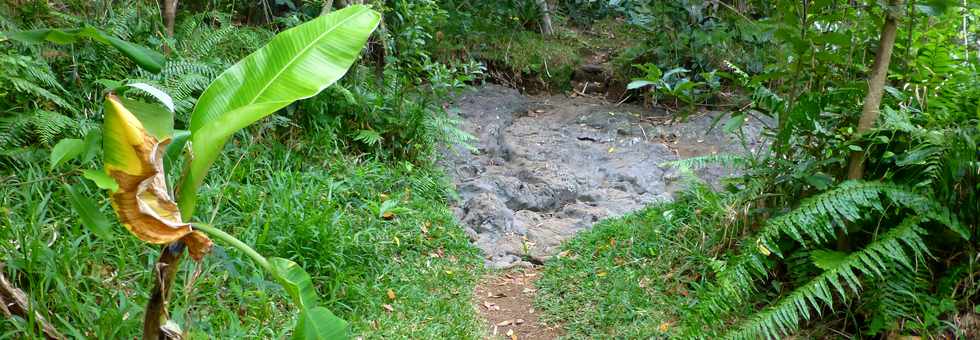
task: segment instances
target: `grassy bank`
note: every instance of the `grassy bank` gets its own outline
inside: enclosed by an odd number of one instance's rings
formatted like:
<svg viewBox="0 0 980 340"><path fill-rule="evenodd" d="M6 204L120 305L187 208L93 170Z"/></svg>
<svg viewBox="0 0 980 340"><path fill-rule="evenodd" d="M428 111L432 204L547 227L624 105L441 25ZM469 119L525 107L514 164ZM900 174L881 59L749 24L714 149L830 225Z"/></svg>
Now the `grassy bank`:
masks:
<svg viewBox="0 0 980 340"><path fill-rule="evenodd" d="M718 230L721 205L720 197L706 188L697 188L684 194L675 202L655 205L620 218L608 219L598 223L589 231L582 233L564 245L560 256L546 264L542 278L536 282L539 292L536 303L545 314L545 321L564 325L567 338L643 338L678 335L676 327L686 306L695 302L695 285L710 271L712 259L717 253L718 241L723 233Z"/></svg>
<svg viewBox="0 0 980 340"><path fill-rule="evenodd" d="M290 258L308 270L326 306L352 324L352 334L372 338L399 336L474 338L480 327L469 303L473 284L483 270L477 251L471 247L446 206L448 185L440 172L402 162L393 164L332 154L315 135L281 142L283 138L271 137L236 143L214 170L204 193L198 219L209 221L255 247L260 253ZM6 277L29 293L36 309L45 313L55 326L71 337L132 338L140 333L142 312L152 280L150 269L159 253L158 248L143 244L114 222L110 240L99 239L77 222L77 216L67 203L61 175L32 162L6 168L0 176L0 239L11 240L0 244ZM199 337L239 338L243 337L280 338L293 322L284 292L242 255L217 243L213 256L208 256L199 267L187 260L179 276L172 311L174 319ZM26 331L30 320L2 319L0 326L8 336ZM111 214L105 194L87 183L87 195L98 197L104 213ZM183 288L194 280L191 291ZM200 276L193 280L195 270L200 270Z"/></svg>

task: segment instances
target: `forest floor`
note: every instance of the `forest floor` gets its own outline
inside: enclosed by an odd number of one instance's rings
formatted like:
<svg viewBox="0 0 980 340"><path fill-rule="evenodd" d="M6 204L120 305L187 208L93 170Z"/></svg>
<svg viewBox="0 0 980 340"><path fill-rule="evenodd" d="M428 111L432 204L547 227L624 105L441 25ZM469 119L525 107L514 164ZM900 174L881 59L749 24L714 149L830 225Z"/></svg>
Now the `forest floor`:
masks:
<svg viewBox="0 0 980 340"><path fill-rule="evenodd" d="M454 207L455 213L472 242L483 251L485 266L495 270L476 287L474 304L488 322L488 334L519 339L550 339L562 333L558 327L539 322L533 306L536 290L532 282L539 276L538 266L561 254L561 244L600 220L618 217L656 203L670 201L682 185L681 174L662 163L682 158L721 153L731 153L758 147L760 126L756 121L745 125L746 143L722 133L721 128L711 129L721 112L695 112L683 120L662 110L653 110L636 105L611 103L595 97L558 95L524 96L516 90L496 85L486 85L457 98L454 104L463 129L477 137L473 150L460 146L450 152L446 165L457 186L459 197ZM711 181L727 173L723 168L709 168L698 174Z"/></svg>

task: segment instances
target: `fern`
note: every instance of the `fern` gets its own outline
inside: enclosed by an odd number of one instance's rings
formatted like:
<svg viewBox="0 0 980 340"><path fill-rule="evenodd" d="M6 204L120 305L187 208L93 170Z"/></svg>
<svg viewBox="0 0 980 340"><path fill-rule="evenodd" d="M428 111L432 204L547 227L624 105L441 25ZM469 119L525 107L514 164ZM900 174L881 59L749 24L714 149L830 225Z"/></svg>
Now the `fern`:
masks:
<svg viewBox="0 0 980 340"><path fill-rule="evenodd" d="M695 308L695 312L703 321L708 322L742 304L756 291L755 280L767 277L769 272L769 254L783 256L777 242L783 234L805 247L824 243L836 238L836 230L846 231L845 224L862 220L862 212L869 210L881 212L885 210L882 198L900 207L906 208L925 218L929 218L950 228L965 238L969 235L953 214L929 198L900 185L878 182L849 181L841 184L831 190L805 200L794 210L786 214L770 219L757 234L755 242L743 244L742 251L719 272L716 284L708 286L707 294Z"/></svg>
<svg viewBox="0 0 980 340"><path fill-rule="evenodd" d="M927 305L934 305L936 301L928 292L930 284L931 273L922 266L917 266L916 270L892 270L889 276L885 279L874 280L867 282L869 286L866 293L862 294L861 300L866 302L859 308L869 315L868 330L873 333L878 333L884 330L894 329L900 320L908 320L918 318L917 312Z"/></svg>
<svg viewBox="0 0 980 340"><path fill-rule="evenodd" d="M751 317L725 338L740 339L779 338L797 330L801 322L812 318L811 308L821 313L822 307L834 306L834 295L845 300L848 296L848 290L855 294L861 291L861 275L873 278L884 279L892 267L900 266L913 271L913 261L924 260L924 255L928 253L928 248L920 237L926 233L919 225L920 219L911 216L863 249L850 254L834 267L823 272L805 285L798 288L774 305Z"/></svg>

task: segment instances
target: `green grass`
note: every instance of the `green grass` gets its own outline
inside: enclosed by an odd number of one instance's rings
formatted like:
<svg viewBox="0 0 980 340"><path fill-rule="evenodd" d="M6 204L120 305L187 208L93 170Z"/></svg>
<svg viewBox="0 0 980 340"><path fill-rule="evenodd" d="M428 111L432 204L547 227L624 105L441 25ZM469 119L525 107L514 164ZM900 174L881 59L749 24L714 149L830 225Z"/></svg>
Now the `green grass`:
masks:
<svg viewBox="0 0 980 340"><path fill-rule="evenodd" d="M645 338L675 335L685 307L693 303L697 282L711 271L709 264L715 251L712 240L719 234L717 216L706 214L706 210L718 211L719 207L711 205L719 203L716 195L702 188L687 193L675 202L656 205L620 218L601 221L592 230L582 233L564 245L562 256L546 263L542 278L536 282L539 292L535 303L542 309L546 322L563 324L568 339L587 338Z"/></svg>
<svg viewBox="0 0 980 340"><path fill-rule="evenodd" d="M309 271L326 306L350 323L353 335L368 338L414 337L427 338L479 338L481 327L471 305L472 288L483 269L479 255L455 223L446 203L449 186L442 174L425 166L415 166L405 162L392 164L332 154L325 147L329 142L306 137L280 145L278 136L249 143L243 141L227 148L227 158L220 160L202 191L198 219L210 222L256 248L261 254L292 259ZM0 240L0 260L8 264L4 274L29 294L35 308L46 312L56 327L72 337L133 338L140 333L142 313L151 281L150 269L159 252L158 247L143 244L115 223L111 241L99 239L79 224L65 198L61 182L77 183L81 180L28 163L0 172ZM213 253L200 264L201 273L189 295L184 287L197 265L185 260L172 302L172 317L199 338L282 338L295 322L285 293L243 255L218 243ZM0 320L0 338L17 336L29 328L27 320ZM105 194L86 183L88 194L99 199L103 212L112 217ZM395 214L391 220L380 217L386 210ZM386 296L389 289L396 293L393 301ZM393 313L383 309L385 303L393 307Z"/></svg>
<svg viewBox="0 0 980 340"><path fill-rule="evenodd" d="M522 85L532 85L531 80L537 78L543 81L544 88L538 88L534 90L555 90L564 91L570 88L569 82L575 69L584 62L580 50L584 46L572 35L558 35L551 37L545 37L535 32L496 30L488 32L479 32L455 37L443 42L437 50L444 55L456 55L463 51L463 53L488 64L492 77L493 71L507 73L509 78L523 79Z"/></svg>

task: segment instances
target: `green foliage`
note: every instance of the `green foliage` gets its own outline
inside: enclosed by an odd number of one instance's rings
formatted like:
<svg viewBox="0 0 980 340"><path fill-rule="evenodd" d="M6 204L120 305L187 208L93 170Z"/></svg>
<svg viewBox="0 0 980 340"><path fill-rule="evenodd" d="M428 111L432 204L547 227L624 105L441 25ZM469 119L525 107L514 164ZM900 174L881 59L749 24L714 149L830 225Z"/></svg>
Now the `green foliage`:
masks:
<svg viewBox="0 0 980 340"><path fill-rule="evenodd" d="M886 278L889 271L914 270L913 262L923 261L928 249L921 237L926 231L918 227L918 221L911 217L882 235L864 248L849 254L804 285L796 288L793 292L771 306L753 315L745 322L737 326L737 330L724 336L726 338L740 339L777 338L796 331L802 322L811 319L811 307L819 312L825 306L832 306L841 302L835 301L834 294L841 299L846 299L849 293L859 294L862 280Z"/></svg>
<svg viewBox="0 0 980 340"><path fill-rule="evenodd" d="M267 44L225 71L209 85L196 104L189 123L193 156L189 162L188 171L182 179L178 203L183 214L189 218L193 215L196 198L194 194L225 143L234 133L298 100L312 97L341 78L357 58L363 46L380 21L380 14L362 6L350 6L280 33Z"/></svg>
<svg viewBox="0 0 980 340"><path fill-rule="evenodd" d="M722 233L717 232L719 225L725 225L725 215L711 213L723 208L722 197L705 186L697 185L682 193L674 202L655 205L622 217L600 221L590 230L584 231L562 246L561 255L546 263L540 279L535 282L538 289L536 305L542 312L546 323L560 323L567 338L627 338L678 337L678 319L685 307L696 302L696 296L691 293L697 285L697 278L709 274L716 243L723 240Z"/></svg>
<svg viewBox="0 0 980 340"><path fill-rule="evenodd" d="M7 38L15 40L34 43L49 42L60 44L69 44L77 42L81 38L88 38L106 45L112 46L141 67L155 73L160 71L164 62L164 57L160 53L105 33L98 29L90 26L83 26L82 28L65 30L55 29L40 29L27 31L9 32L0 32L0 38Z"/></svg>
<svg viewBox="0 0 980 340"><path fill-rule="evenodd" d="M777 124L763 133L773 137L772 148L747 157L709 156L667 163L682 170L718 165L739 169L738 174L724 181L719 196L698 204L700 216L718 231L706 231L699 248L671 249L666 259L707 257L693 266L703 275L690 280L691 295L661 303L656 297L678 289L661 287L651 292L636 292L636 284L609 285L586 292L596 296L566 295L579 306L602 305L608 297L644 294L657 302L647 310L670 310L671 303L690 301L686 307L650 322L663 322L680 337L780 338L792 335L824 337L831 328L835 334L944 336L958 332L950 319L971 310L977 289L949 289L976 285L963 274L971 271L977 228L980 157L976 148L979 129L976 59L964 59L962 24L977 19L973 11L936 11L925 2L909 2L910 17L903 17L879 121L871 131L857 135L854 124L866 91L866 80L880 30L883 9L872 3L867 7L840 6L831 2L749 2L724 14L696 5L683 14L679 4L627 3L598 10L620 11L633 24L659 25L711 12L712 18L674 23L675 28L664 28L650 53L663 53L640 69L633 87L674 88L657 66L727 70L718 75L741 94L731 101L738 110L723 124L726 132L738 133L747 117L767 116ZM744 55L708 53L725 59L706 62L689 47L710 39L711 30L735 22L737 37L720 46ZM550 269L554 282L574 280L590 287L607 281L574 276L601 262L591 259L561 260ZM866 151L865 181L843 181L850 156L854 151ZM601 315L587 328L599 334L611 329L635 330L625 319L606 318ZM640 237L652 237L671 230L659 216L647 215L637 225L653 226ZM603 242L585 236L565 249L581 253L600 251ZM592 233L625 232L639 227L609 222ZM619 253L621 263L643 260L642 254ZM550 290L544 301L561 300L563 292ZM764 56L744 52L752 47L766 47ZM624 53L618 57L642 65L647 62ZM574 332L579 332L578 317L560 314L572 319ZM675 211L690 200L660 208ZM679 267L689 262L676 260L663 265ZM616 276L620 279L634 280L634 276ZM644 337L656 333L647 327Z"/></svg>
<svg viewBox="0 0 980 340"><path fill-rule="evenodd" d="M417 167L411 170L397 163L386 163L333 154L325 142L329 136L310 132L302 136L245 134L216 164L215 171L226 175L201 190L208 216L217 211L213 225L228 226L227 231L261 252L288 258L307 269L322 304L349 322L351 337L388 338L411 334L429 338L474 338L482 328L469 303L473 286L482 273L483 260L454 220L447 203L450 187L447 178L429 168ZM140 335L143 309L153 282L152 272L147 270L160 253L128 235L114 219L108 219L111 242L106 242L81 223L59 179L49 179L44 158L39 162L4 169L0 179L0 239L11 241L0 244L0 260L6 264L6 276L27 292L33 304L50 316L55 326L69 337L85 338L89 332L107 337L132 338ZM289 338L287 327L298 320L285 291L253 262L218 241L213 254L200 263L201 275L193 284L193 290L175 289L170 311L174 320L198 335L237 338ZM381 194L388 194L407 210L391 220L379 219L368 203L377 202ZM92 184L79 183L76 188L83 197L91 197L101 211L108 214L109 204ZM0 323L5 334L29 334L29 320L4 318ZM192 281L197 265L185 260L175 285L182 288ZM388 288L398 292L394 302L385 297ZM390 314L379 305L391 304L396 310ZM419 232L419 225L427 225L428 235Z"/></svg>

